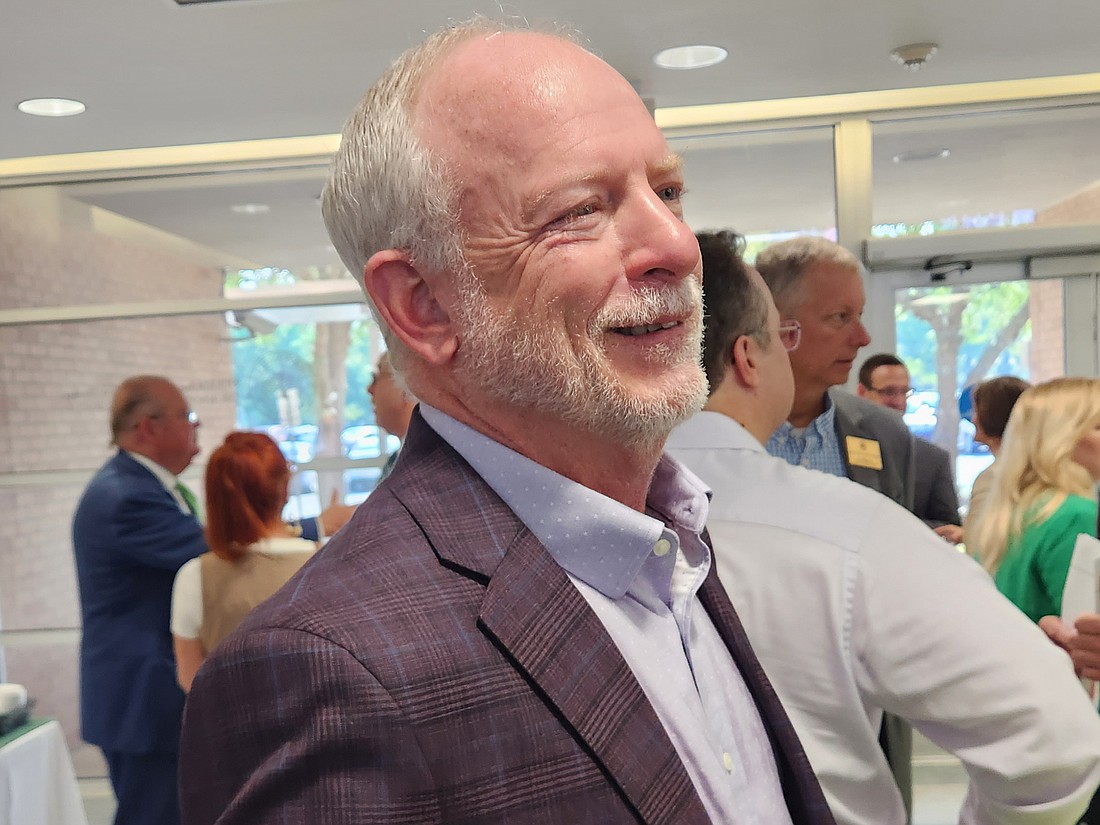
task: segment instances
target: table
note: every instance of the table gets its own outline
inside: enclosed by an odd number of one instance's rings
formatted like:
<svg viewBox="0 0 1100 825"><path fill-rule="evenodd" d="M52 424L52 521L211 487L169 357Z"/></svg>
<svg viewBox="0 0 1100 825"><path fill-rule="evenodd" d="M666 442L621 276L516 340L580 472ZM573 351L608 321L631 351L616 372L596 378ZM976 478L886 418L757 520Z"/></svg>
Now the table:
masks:
<svg viewBox="0 0 1100 825"><path fill-rule="evenodd" d="M81 796L61 727L56 720L36 719L0 739L0 825L87 825Z"/></svg>

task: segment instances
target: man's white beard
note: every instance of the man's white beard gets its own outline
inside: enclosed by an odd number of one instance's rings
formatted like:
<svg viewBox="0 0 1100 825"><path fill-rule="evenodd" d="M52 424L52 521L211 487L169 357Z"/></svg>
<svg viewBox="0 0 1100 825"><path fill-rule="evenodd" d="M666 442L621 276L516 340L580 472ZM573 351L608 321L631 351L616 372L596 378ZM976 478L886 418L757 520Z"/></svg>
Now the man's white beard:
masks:
<svg viewBox="0 0 1100 825"><path fill-rule="evenodd" d="M642 448L662 444L674 427L701 409L707 398L707 384L700 362L702 325L700 287L694 279L686 278L674 286L640 288L632 297L600 310L587 332L587 339L574 351L558 330L550 332L512 313L505 318L494 314L475 276L466 274L472 283L460 286L462 299L457 318L463 333L457 366L459 380L481 387L489 396L509 405L549 414L569 424L625 444L635 443ZM687 317L688 334L681 346L652 348L646 356L657 372L687 363L695 368L677 371L678 380L655 374L655 383L666 382L665 390L639 396L619 381L601 343L609 328L642 325L667 316Z"/></svg>

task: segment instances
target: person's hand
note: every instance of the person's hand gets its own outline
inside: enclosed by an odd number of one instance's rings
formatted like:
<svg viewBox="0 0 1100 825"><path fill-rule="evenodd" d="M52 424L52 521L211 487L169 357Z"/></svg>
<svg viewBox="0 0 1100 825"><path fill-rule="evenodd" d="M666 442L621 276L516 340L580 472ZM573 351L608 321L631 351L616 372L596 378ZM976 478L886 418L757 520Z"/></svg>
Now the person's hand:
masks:
<svg viewBox="0 0 1100 825"><path fill-rule="evenodd" d="M1070 654L1077 676L1100 681L1100 613L1085 613L1080 616L1073 627L1068 626L1057 616L1047 616L1040 619L1039 626L1054 643Z"/></svg>
<svg viewBox="0 0 1100 825"><path fill-rule="evenodd" d="M319 518L325 536L332 536L349 521L356 510L356 506L341 504L337 490L333 490L328 506L321 513Z"/></svg>
<svg viewBox="0 0 1100 825"><path fill-rule="evenodd" d="M947 524L934 528L934 532L946 541L952 544L960 544L963 540L963 531L961 526L950 524Z"/></svg>
<svg viewBox="0 0 1100 825"><path fill-rule="evenodd" d="M1077 618L1074 626L1076 631L1069 643L1069 650L1079 676L1094 680L1100 680L1100 614L1094 613L1086 613Z"/></svg>
<svg viewBox="0 0 1100 825"><path fill-rule="evenodd" d="M1075 631L1065 625L1059 617L1051 615L1043 617L1039 620L1039 626L1053 643L1070 654L1070 642L1075 635Z"/></svg>

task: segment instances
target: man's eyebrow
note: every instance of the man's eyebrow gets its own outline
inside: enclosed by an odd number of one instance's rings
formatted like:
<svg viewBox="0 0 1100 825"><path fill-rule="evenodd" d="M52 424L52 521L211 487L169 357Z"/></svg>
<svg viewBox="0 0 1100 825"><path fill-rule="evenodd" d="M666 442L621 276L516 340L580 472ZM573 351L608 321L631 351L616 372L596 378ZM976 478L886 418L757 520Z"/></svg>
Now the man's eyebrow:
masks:
<svg viewBox="0 0 1100 825"><path fill-rule="evenodd" d="M521 212L522 220L526 223L534 222L543 205L561 190L576 186L580 187L609 178L611 174L610 168L602 168L574 178L563 178L553 186L542 190L525 199ZM670 153L647 167L647 173L650 177L674 174L679 175L683 168L683 160L679 154Z"/></svg>
<svg viewBox="0 0 1100 825"><path fill-rule="evenodd" d="M563 190L571 187L588 185L595 181L604 180L609 176L609 169L600 169L585 175L569 178L563 178L550 187L533 194L525 199L522 210L522 219L526 224L533 221L546 202Z"/></svg>
<svg viewBox="0 0 1100 825"><path fill-rule="evenodd" d="M680 174L683 169L683 160L680 154L674 153L670 153L649 168L650 175Z"/></svg>

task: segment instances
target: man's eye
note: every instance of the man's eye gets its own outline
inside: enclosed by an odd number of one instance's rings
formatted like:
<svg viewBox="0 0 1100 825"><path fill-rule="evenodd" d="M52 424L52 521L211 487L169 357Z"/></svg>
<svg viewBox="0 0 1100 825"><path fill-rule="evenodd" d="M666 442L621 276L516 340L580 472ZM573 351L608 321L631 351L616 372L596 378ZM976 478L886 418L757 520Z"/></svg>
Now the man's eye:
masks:
<svg viewBox="0 0 1100 825"><path fill-rule="evenodd" d="M591 216L597 212L597 204L590 202L577 207L564 214L552 222L551 226L567 226L585 217Z"/></svg>
<svg viewBox="0 0 1100 825"><path fill-rule="evenodd" d="M674 185L660 188L656 191L662 199L668 201L675 201L681 199L686 191L682 186Z"/></svg>

